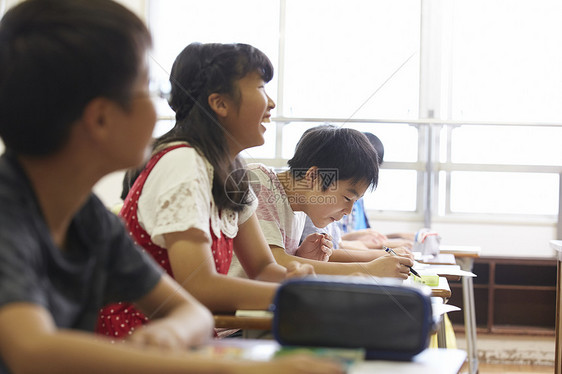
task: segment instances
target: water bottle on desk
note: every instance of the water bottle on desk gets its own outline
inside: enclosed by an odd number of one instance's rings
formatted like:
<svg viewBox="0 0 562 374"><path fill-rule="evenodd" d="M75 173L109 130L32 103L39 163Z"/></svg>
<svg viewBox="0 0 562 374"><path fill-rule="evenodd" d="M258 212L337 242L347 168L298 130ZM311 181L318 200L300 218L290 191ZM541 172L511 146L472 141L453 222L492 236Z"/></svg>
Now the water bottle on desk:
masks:
<svg viewBox="0 0 562 374"><path fill-rule="evenodd" d="M413 252L421 252L422 259L429 259L435 257L439 254L439 250L441 239L438 233L432 231L428 228L423 228L416 232L414 237Z"/></svg>

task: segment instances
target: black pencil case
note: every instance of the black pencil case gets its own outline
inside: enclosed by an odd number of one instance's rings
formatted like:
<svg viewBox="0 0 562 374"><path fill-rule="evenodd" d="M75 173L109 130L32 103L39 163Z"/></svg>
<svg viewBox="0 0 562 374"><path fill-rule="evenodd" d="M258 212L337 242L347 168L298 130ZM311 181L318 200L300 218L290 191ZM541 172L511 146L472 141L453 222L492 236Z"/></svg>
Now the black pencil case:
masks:
<svg viewBox="0 0 562 374"><path fill-rule="evenodd" d="M285 281L279 288L275 296L272 307L274 317L272 329L275 338L281 345L344 348L361 348L365 350L367 359L410 360L414 356L428 347L430 335L437 327L433 319L429 287L403 286L400 280L377 278L321 276L317 278L304 278Z"/></svg>

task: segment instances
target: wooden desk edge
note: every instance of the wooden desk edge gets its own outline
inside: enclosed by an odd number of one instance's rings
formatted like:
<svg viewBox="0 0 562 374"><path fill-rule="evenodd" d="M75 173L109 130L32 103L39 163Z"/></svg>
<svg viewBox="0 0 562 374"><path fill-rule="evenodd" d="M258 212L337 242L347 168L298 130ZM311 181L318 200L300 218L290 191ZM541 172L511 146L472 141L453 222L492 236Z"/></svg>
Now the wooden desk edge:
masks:
<svg viewBox="0 0 562 374"><path fill-rule="evenodd" d="M464 257L477 258L481 257L480 254L481 253L466 253L450 251L443 250L439 252L445 254L451 254L455 256L456 257L460 257L458 258Z"/></svg>
<svg viewBox="0 0 562 374"><path fill-rule="evenodd" d="M214 314L215 328L237 328L242 329L265 330L271 330L273 317L239 317L232 314Z"/></svg>
<svg viewBox="0 0 562 374"><path fill-rule="evenodd" d="M448 299L450 298L452 294L450 290L442 289L432 289L431 296L438 297L440 297L444 299Z"/></svg>
<svg viewBox="0 0 562 374"><path fill-rule="evenodd" d="M459 246L456 249L455 246L447 246L445 245L440 247L439 253L448 254L452 254L456 257L470 257L475 258L480 257L481 253L481 248L476 246L472 247L468 246Z"/></svg>

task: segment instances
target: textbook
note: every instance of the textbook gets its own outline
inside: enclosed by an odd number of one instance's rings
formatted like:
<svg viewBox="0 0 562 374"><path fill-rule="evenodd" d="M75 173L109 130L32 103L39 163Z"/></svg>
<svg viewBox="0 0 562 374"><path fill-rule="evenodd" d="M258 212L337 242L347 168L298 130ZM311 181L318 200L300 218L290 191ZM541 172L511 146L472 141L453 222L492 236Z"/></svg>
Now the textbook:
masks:
<svg viewBox="0 0 562 374"><path fill-rule="evenodd" d="M303 353L311 354L318 357L327 358L338 361L348 368L354 363L356 362L365 360L366 354L366 350L361 348L339 348L317 347L289 346L281 346L280 349L275 352L275 357L286 356L286 355Z"/></svg>
<svg viewBox="0 0 562 374"><path fill-rule="evenodd" d="M306 353L320 357L332 359L340 362L347 367L355 362L364 360L366 353L364 349L346 348L311 347L291 346L281 346L276 342L272 340L259 340L249 339L229 338L231 339L214 340L211 344L196 348L193 351L207 357L217 358L240 359L247 359L259 361L266 361L276 357L294 354L301 354Z"/></svg>

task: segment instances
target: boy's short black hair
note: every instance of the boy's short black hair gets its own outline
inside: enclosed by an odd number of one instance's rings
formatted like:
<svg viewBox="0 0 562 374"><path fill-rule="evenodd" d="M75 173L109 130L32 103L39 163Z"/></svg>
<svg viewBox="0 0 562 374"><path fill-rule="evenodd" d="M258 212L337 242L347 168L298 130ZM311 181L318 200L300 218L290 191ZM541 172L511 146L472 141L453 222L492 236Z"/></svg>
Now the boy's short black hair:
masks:
<svg viewBox="0 0 562 374"><path fill-rule="evenodd" d="M375 135L369 132L363 132L363 134L367 137L369 141L373 146L377 152L378 158L378 164L379 166L383 164L384 158L384 147L382 141Z"/></svg>
<svg viewBox="0 0 562 374"><path fill-rule="evenodd" d="M303 172L311 167L316 166L319 170L319 175L323 177L325 171L327 178L322 178L322 189L326 190L335 180L349 180L353 183L365 182L373 189L377 187L379 170L378 166L377 153L365 135L357 130L329 125L321 125L310 129L304 132L296 147L294 155L288 162L292 176L297 180L302 178Z"/></svg>
<svg viewBox="0 0 562 374"><path fill-rule="evenodd" d="M27 0L9 10L0 21L0 136L8 149L16 153L37 156L52 154L65 144L72 124L80 117L87 103L96 97L106 97L127 108L132 97L132 88L139 76L145 57L145 52L151 45L150 35L145 25L138 17L121 5L110 0Z"/></svg>

